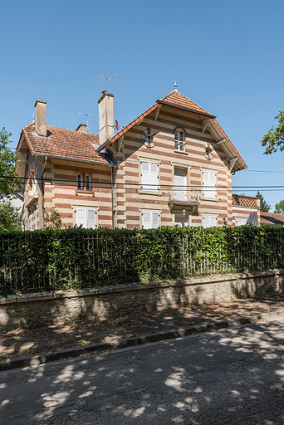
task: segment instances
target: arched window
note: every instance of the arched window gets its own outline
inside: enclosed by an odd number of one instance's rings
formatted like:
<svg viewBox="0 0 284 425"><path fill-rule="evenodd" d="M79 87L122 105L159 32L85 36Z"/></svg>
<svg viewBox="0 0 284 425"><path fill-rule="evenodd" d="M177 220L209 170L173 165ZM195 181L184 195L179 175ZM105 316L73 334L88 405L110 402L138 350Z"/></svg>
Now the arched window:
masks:
<svg viewBox="0 0 284 425"><path fill-rule="evenodd" d="M181 151L184 152L185 150L185 131L181 128L177 128L174 133L175 135L175 150Z"/></svg>

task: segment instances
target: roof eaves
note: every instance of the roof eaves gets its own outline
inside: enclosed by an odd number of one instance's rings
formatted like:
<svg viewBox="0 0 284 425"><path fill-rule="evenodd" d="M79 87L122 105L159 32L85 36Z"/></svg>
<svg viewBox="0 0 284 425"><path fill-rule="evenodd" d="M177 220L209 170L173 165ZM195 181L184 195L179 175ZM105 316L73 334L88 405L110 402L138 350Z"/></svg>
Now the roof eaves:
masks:
<svg viewBox="0 0 284 425"><path fill-rule="evenodd" d="M156 102L163 104L168 105L172 107L188 111L194 114L204 116L215 120L216 116L206 112L196 110L196 109L189 108L169 102L168 102L164 100L160 99Z"/></svg>
<svg viewBox="0 0 284 425"><path fill-rule="evenodd" d="M114 164L109 164L106 160L102 161L92 161L94 160L81 159L72 157L60 156L55 155L47 154L43 152L35 152L34 155L37 156L45 156L51 158L63 159L66 160L78 162L90 163L98 165L101 165L114 166Z"/></svg>
<svg viewBox="0 0 284 425"><path fill-rule="evenodd" d="M132 121L119 132L114 136L113 135L112 139L109 139L100 146L97 150L97 152L99 152L103 149L109 145L107 144L113 143L129 130L135 125L142 119L148 115L153 111L159 106L158 103L156 103L145 111Z"/></svg>

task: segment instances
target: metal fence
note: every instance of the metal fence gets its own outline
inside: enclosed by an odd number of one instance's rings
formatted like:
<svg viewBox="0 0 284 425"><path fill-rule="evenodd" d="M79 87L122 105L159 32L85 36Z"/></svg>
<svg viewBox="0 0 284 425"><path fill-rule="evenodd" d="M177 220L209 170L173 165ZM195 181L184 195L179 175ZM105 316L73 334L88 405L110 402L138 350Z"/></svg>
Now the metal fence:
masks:
<svg viewBox="0 0 284 425"><path fill-rule="evenodd" d="M4 233L0 235L0 295L4 296L24 293L62 290L153 281L222 273L265 270L284 267L283 255L284 251L284 232L282 228L224 228L211 229L193 228L167 228L156 230L103 230L90 231L82 229L71 229L59 231L47 231Z"/></svg>

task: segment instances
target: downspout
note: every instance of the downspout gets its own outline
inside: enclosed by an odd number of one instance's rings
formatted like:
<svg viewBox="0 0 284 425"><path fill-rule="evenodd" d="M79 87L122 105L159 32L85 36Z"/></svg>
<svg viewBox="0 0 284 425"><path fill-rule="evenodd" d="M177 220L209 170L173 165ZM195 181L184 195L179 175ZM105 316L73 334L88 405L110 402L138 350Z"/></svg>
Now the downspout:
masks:
<svg viewBox="0 0 284 425"><path fill-rule="evenodd" d="M42 173L42 182L41 186L42 190L42 229L44 229L44 210L44 203L45 199L44 192L45 187L44 186L44 174L48 158L46 155L44 158L44 161Z"/></svg>
<svg viewBox="0 0 284 425"><path fill-rule="evenodd" d="M114 196L113 179L113 167L111 167L111 203L112 219L112 229L114 229Z"/></svg>

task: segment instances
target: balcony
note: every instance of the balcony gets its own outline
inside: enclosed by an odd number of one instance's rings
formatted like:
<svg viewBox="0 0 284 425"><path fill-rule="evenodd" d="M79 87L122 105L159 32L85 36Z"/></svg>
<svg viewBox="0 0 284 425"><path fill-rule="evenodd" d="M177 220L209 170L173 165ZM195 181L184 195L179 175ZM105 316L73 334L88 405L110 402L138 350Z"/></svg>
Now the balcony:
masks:
<svg viewBox="0 0 284 425"><path fill-rule="evenodd" d="M198 206L200 202L199 199L199 192L188 192L182 189L175 189L177 190L169 191L169 205L172 212L174 212L184 210L188 213L193 212Z"/></svg>

